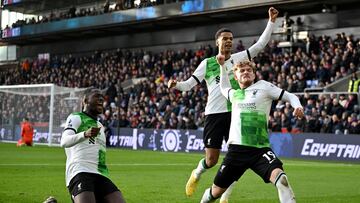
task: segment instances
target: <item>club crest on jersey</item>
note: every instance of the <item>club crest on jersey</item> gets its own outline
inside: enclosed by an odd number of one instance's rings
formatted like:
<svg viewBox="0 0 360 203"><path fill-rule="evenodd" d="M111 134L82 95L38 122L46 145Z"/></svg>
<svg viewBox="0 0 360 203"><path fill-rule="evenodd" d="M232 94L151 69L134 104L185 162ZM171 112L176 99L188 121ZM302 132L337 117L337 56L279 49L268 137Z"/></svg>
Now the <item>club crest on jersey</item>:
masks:
<svg viewBox="0 0 360 203"><path fill-rule="evenodd" d="M70 119L69 118L68 127L72 127L72 120Z"/></svg>
<svg viewBox="0 0 360 203"><path fill-rule="evenodd" d="M256 98L256 93L257 95L258 90L254 90L252 93L252 98Z"/></svg>
<svg viewBox="0 0 360 203"><path fill-rule="evenodd" d="M211 139L210 137L207 141L207 145L210 145L211 143Z"/></svg>

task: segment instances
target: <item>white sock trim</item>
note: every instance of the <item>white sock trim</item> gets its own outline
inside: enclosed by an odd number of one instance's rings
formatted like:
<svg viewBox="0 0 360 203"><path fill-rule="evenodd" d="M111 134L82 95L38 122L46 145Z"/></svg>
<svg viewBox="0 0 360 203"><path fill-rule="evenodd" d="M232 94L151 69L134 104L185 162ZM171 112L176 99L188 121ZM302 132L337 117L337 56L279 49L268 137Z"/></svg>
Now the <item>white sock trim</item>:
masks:
<svg viewBox="0 0 360 203"><path fill-rule="evenodd" d="M216 199L212 196L211 192L211 188L207 188L209 189L206 189L203 195L200 203L207 203L214 202Z"/></svg>
<svg viewBox="0 0 360 203"><path fill-rule="evenodd" d="M278 191L279 198L281 203L296 203L295 196L292 189L290 185L287 177L285 173L280 173L276 179L275 186L277 187Z"/></svg>
<svg viewBox="0 0 360 203"><path fill-rule="evenodd" d="M206 172L206 170L208 169L204 168L203 163L205 160L205 158L204 158L200 160L196 169L195 170L195 174L198 180L199 177L200 179L201 174L205 172Z"/></svg>
<svg viewBox="0 0 360 203"><path fill-rule="evenodd" d="M221 196L220 201L221 202L223 200L228 200L231 194L235 184L237 181L234 181L226 190Z"/></svg>

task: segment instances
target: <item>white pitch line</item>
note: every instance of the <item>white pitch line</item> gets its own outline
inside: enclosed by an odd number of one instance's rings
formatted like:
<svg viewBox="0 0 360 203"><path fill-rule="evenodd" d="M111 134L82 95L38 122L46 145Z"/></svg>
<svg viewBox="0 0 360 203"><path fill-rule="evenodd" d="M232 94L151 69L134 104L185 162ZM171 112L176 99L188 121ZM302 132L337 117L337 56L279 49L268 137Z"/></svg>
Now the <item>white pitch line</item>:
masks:
<svg viewBox="0 0 360 203"><path fill-rule="evenodd" d="M177 163L171 163L167 164L161 163L116 163L112 164L106 164L109 166L190 166L195 164ZM37 163L27 163L29 164L22 163L16 164L18 163L1 163L0 166L65 166L65 164L55 164Z"/></svg>
<svg viewBox="0 0 360 203"><path fill-rule="evenodd" d="M319 163L305 162L303 163L286 163L283 165L288 166L300 166L311 167L315 166L320 167L360 167L360 164L356 164L336 163ZM113 163L111 164L106 164L109 166L194 166L194 163ZM65 166L65 162L64 164L57 164L37 163L0 163L0 166Z"/></svg>
<svg viewBox="0 0 360 203"><path fill-rule="evenodd" d="M286 168L287 164L289 166L306 166L327 167L356 167L360 167L360 164L343 163L325 163L327 162L321 163L306 162L298 163L286 163L285 161L284 165Z"/></svg>
<svg viewBox="0 0 360 203"><path fill-rule="evenodd" d="M54 164L38 163L17 163L19 164L15 163L1 163L0 166L65 166L65 164Z"/></svg>

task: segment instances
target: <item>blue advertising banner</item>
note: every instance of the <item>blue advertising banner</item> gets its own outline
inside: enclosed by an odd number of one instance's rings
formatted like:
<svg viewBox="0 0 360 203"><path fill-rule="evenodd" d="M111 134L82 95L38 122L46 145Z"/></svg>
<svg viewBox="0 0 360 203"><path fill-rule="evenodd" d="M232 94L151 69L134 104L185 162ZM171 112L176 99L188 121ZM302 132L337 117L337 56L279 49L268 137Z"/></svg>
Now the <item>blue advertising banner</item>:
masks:
<svg viewBox="0 0 360 203"><path fill-rule="evenodd" d="M292 134L284 133L271 133L270 138L271 146L275 153L280 157L299 158L303 159L320 160L350 161L360 161L360 135L319 134L317 133Z"/></svg>
<svg viewBox="0 0 360 203"><path fill-rule="evenodd" d="M131 148L136 150L137 149L145 149L157 151L182 152L189 152L196 151L201 152L204 148L204 144L202 140L202 131L196 130L187 130L165 129L141 129L121 128L118 136L114 133L110 137L110 146L113 147ZM224 141L222 151L227 151L226 144ZM111 129L112 132L117 132L117 129Z"/></svg>
<svg viewBox="0 0 360 203"><path fill-rule="evenodd" d="M12 141L15 140L14 135L14 129L13 125L2 125L0 128L0 140L8 140Z"/></svg>
<svg viewBox="0 0 360 203"><path fill-rule="evenodd" d="M326 134L308 133L300 134L278 133L271 133L270 138L271 147L278 157L296 158L316 160L354 161L360 161L360 135L344 135ZM140 149L159 151L182 152L202 152L204 149L204 144L202 140L202 131L196 130L187 130L141 129L121 128L118 136L114 134L110 136L110 146L112 147L131 148L135 150ZM224 141L221 152L226 152L227 148ZM117 132L115 128L111 132Z"/></svg>
<svg viewBox="0 0 360 203"><path fill-rule="evenodd" d="M278 157L297 158L315 160L324 160L343 161L360 162L360 135L343 135L329 134L307 133L300 134L278 133L273 133L269 136L271 147ZM119 130L111 127L111 134L108 139L110 147L126 148L136 150L148 150L170 152L203 152L204 148L204 144L202 138L203 131L199 130L156 129L142 129L122 128ZM20 137L20 125L14 127L10 125L8 126L4 125L0 127L0 140L17 141ZM35 127L34 142L39 143L47 143L49 138L48 133L48 127ZM62 128L57 128L53 130L52 143L55 144L60 143ZM227 153L227 147L224 141L221 151Z"/></svg>

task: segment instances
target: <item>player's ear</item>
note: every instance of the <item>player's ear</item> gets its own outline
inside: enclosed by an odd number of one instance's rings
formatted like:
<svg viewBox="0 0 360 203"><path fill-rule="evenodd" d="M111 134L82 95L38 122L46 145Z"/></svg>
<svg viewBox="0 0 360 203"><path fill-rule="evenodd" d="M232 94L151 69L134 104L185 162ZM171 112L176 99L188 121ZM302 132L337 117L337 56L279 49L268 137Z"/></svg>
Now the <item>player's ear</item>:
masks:
<svg viewBox="0 0 360 203"><path fill-rule="evenodd" d="M219 46L218 39L216 39L216 46L218 47Z"/></svg>
<svg viewBox="0 0 360 203"><path fill-rule="evenodd" d="M234 78L237 82L238 80L238 79L235 73L234 74Z"/></svg>
<svg viewBox="0 0 360 203"><path fill-rule="evenodd" d="M88 100L86 96L84 96L82 100L82 106L81 104L82 108L81 108L84 112L87 105Z"/></svg>
<svg viewBox="0 0 360 203"><path fill-rule="evenodd" d="M234 78L237 82L238 80L236 73L236 68L233 68L233 72Z"/></svg>
<svg viewBox="0 0 360 203"><path fill-rule="evenodd" d="M82 103L83 103L84 106L88 101L87 97L85 96L83 99Z"/></svg>

